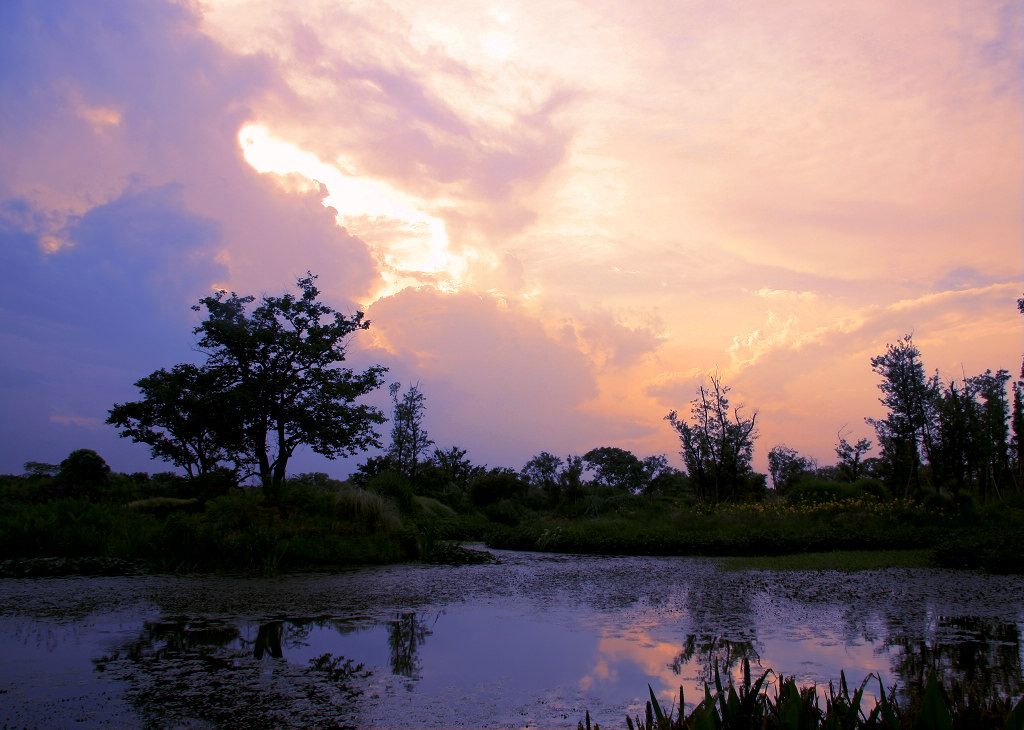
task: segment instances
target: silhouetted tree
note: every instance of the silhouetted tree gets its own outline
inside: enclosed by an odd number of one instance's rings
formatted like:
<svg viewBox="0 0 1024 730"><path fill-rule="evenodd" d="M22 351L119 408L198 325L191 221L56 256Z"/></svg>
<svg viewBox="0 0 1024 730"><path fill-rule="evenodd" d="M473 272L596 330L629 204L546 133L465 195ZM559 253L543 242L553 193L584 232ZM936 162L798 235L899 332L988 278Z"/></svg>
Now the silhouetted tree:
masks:
<svg viewBox="0 0 1024 730"><path fill-rule="evenodd" d="M1011 421L1012 438L1011 445L1012 471L1014 483L1018 491L1024 490L1024 358L1021 365L1020 378L1014 382L1012 387L1013 395L1013 401ZM1017 306L1020 313L1024 315L1024 297L1017 299Z"/></svg>
<svg viewBox="0 0 1024 730"><path fill-rule="evenodd" d="M198 389L209 388L205 395L225 409L202 426L209 428L217 445L234 463L239 473L258 475L269 498L276 499L284 486L287 462L301 444L328 458L354 454L371 446L380 446L374 426L387 420L377 409L354 401L380 386L386 368L375 365L360 373L339 366L345 359L347 338L354 332L369 328L360 311L348 318L319 301L314 274L298 279L299 295L264 296L250 313L249 308L256 298L222 291L202 299L193 309L207 312L207 318L193 331L199 338L197 346L208 354L206 363L184 387L158 388L144 392L146 407L158 412L166 406L183 408L188 434L199 428L188 416L204 421L207 413L191 411L190 398L202 395ZM178 442L179 454L185 454L184 435L173 432L173 420L164 418L158 436L146 430L143 418L131 416L132 403L113 409L112 420L128 410L129 436L162 450L161 439L168 438ZM168 379L154 372L155 384Z"/></svg>
<svg viewBox="0 0 1024 730"><path fill-rule="evenodd" d="M851 444L841 432L838 443L835 448L835 452L838 458L837 469L841 478L853 482L864 476L866 463L862 458L874 448L870 439L862 438Z"/></svg>
<svg viewBox="0 0 1024 730"><path fill-rule="evenodd" d="M582 456L583 460L594 473L594 483L634 493L640 490L644 482L644 474L641 462L632 452L616 447L601 447L590 450Z"/></svg>
<svg viewBox="0 0 1024 730"><path fill-rule="evenodd" d="M971 378L970 383L976 391L979 400L977 437L981 462L978 466L978 490L981 498L1002 497L1002 490L1011 487L1013 482L1010 464L1009 445L1010 437L1009 422L1011 413L1006 384L1012 379L1008 371L1001 369L994 373L989 370L982 374Z"/></svg>
<svg viewBox="0 0 1024 730"><path fill-rule="evenodd" d="M750 486L751 466L754 441L757 437L756 424L757 412L748 418L741 414L742 405L731 409L727 395L731 389L716 376L711 376L708 383L701 383L697 396L691 403L691 422L680 420L676 411L672 411L665 417L677 432L682 444L681 453L689 476L693 482L700 500L716 503L722 500L734 500Z"/></svg>
<svg viewBox="0 0 1024 730"><path fill-rule="evenodd" d="M1012 470L1015 486L1018 491L1024 490L1024 378L1013 383L1013 402L1011 422L1012 435L1011 452L1013 461Z"/></svg>
<svg viewBox="0 0 1024 730"><path fill-rule="evenodd" d="M242 417L238 412L240 395L229 386L220 370L197 367L192 364L177 364L169 371L161 369L135 382L143 397L141 401L113 405L106 423L122 428L118 435L149 445L152 457L170 462L184 469L190 477L208 474L226 461L237 462L243 449Z"/></svg>
<svg viewBox="0 0 1024 730"><path fill-rule="evenodd" d="M546 497L548 502L551 506L557 505L561 498L561 484L559 480L559 470L562 465L562 459L548 452L544 451L531 458L524 466L521 471L521 477L535 488L540 490Z"/></svg>
<svg viewBox="0 0 1024 730"><path fill-rule="evenodd" d="M77 449L69 454L60 464L55 480L59 493L65 496L95 498L97 491L107 484L111 470L102 457L91 449Z"/></svg>
<svg viewBox="0 0 1024 730"><path fill-rule="evenodd" d="M585 467L582 457L575 455L570 455L565 458L564 464L558 473L558 481L561 497L567 502L574 504L582 497L586 486L583 477Z"/></svg>
<svg viewBox="0 0 1024 730"><path fill-rule="evenodd" d="M872 369L883 378L878 387L884 393L879 402L886 406L888 413L884 419L865 419L875 429L892 487L906 496L917 495L921 489L921 466L934 444L934 408L938 386L938 377L926 378L919 349L912 343L912 335L908 334L894 344L889 344L885 353L871 359Z"/></svg>
<svg viewBox="0 0 1024 730"><path fill-rule="evenodd" d="M470 496L474 504L480 507L486 507L504 499L519 501L525 493L528 485L520 479L518 474L513 469L499 468L494 468L476 476L471 480L469 488Z"/></svg>
<svg viewBox="0 0 1024 730"><path fill-rule="evenodd" d="M447 449L435 448L430 458L430 463L439 470L447 482L463 488L467 488L470 480L476 475L483 472L483 467L475 466L467 457L467 451L456 446L452 446Z"/></svg>
<svg viewBox="0 0 1024 730"><path fill-rule="evenodd" d="M772 447L768 455L769 471L774 489L781 494L802 476L807 475L813 475L816 466L813 460L800 456L797 451L783 444Z"/></svg>
<svg viewBox="0 0 1024 730"><path fill-rule="evenodd" d="M413 385L400 397L401 384L393 383L389 388L393 404L392 431L392 442L387 455L391 460L393 467L411 479L416 478L421 456L433 442L423 425L425 409L425 397L419 388L419 384Z"/></svg>

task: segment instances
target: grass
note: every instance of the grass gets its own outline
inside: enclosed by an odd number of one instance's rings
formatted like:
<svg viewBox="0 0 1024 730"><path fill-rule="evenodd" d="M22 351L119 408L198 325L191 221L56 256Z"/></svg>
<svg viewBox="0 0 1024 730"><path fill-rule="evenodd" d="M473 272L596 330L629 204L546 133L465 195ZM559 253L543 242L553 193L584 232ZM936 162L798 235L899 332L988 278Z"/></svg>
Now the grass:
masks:
<svg viewBox="0 0 1024 730"><path fill-rule="evenodd" d="M782 571L833 570L849 572L890 568L925 568L933 566L931 550L857 550L804 553L773 556L731 557L722 560L722 568L726 570L769 570Z"/></svg>

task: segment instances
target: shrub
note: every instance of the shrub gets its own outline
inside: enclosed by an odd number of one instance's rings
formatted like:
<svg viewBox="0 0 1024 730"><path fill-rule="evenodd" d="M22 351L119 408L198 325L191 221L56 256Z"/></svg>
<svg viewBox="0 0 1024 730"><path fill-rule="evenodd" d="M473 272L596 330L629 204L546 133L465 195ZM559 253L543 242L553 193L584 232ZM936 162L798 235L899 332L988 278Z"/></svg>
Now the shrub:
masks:
<svg viewBox="0 0 1024 730"><path fill-rule="evenodd" d="M95 451L88 449L79 449L72 452L61 463L56 479L56 483L62 496L96 499L99 490L106 484L110 473L110 468L103 459Z"/></svg>
<svg viewBox="0 0 1024 730"><path fill-rule="evenodd" d="M413 498L414 494L411 485L405 476L394 471L387 470L372 476L366 483L366 490L376 493L393 501L403 513L411 513L414 508Z"/></svg>

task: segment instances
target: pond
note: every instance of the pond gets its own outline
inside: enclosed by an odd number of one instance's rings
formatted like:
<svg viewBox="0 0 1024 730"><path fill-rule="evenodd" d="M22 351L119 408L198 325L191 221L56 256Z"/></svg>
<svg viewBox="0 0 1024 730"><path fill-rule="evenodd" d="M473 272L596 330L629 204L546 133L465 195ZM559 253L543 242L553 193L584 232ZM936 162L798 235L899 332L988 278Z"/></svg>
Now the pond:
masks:
<svg viewBox="0 0 1024 730"><path fill-rule="evenodd" d="M737 677L746 658L758 676L760 666L819 686L838 680L842 669L852 685L874 672L886 686L919 683L932 671L988 691L1018 696L1023 692L1021 632L1024 627L1024 578L939 570L811 571L728 571L713 559L592 557L495 551L502 564L460 566L404 565L263 578L212 576L77 577L0 580L0 650L7 659L0 670L0 724L20 726L205 727L575 727L586 709L604 728L625 727L625 715L642 713L649 686L669 704L683 686L689 704L717 664Z"/></svg>

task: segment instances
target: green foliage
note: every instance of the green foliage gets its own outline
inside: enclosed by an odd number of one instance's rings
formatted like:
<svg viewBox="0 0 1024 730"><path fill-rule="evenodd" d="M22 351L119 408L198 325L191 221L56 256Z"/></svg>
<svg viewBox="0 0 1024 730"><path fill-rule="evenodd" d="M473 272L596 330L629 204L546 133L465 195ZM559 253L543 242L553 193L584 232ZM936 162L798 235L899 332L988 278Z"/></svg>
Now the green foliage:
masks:
<svg viewBox="0 0 1024 730"><path fill-rule="evenodd" d="M943 688L934 674L930 675L923 692L901 705L893 689L887 694L879 679L879 692L873 708L869 710L864 706L865 691L876 675L869 675L852 693L842 672L838 687L830 683L824 697L824 709L815 686L799 687L794 678L778 677L774 695L766 688L771 669L752 682L749 663L744 661L743 682L737 688L731 678L724 687L716 665L714 683L705 682L702 700L687 715L681 687L678 706L664 710L650 685L645 717L626 718L626 726L631 730L898 730L906 728L925 730L1017 730L1024 721L1024 698L1013 704L1009 698L983 698L967 695L957 687ZM578 726L579 730L592 730L589 712Z"/></svg>
<svg viewBox="0 0 1024 730"><path fill-rule="evenodd" d="M790 488L786 496L787 501L796 504L822 504L847 499L856 499L864 495L863 491L852 484L812 479L808 479L797 483Z"/></svg>
<svg viewBox="0 0 1024 730"><path fill-rule="evenodd" d="M955 516L932 513L910 500L883 502L861 498L806 504L786 502L745 503L690 507L685 502L661 498L653 502L637 497L631 507L603 515L576 519L540 517L503 529L495 529L487 543L493 547L602 554L667 555L779 555L840 550L876 550L907 549L934 546L951 534L957 523Z"/></svg>
<svg viewBox="0 0 1024 730"><path fill-rule="evenodd" d="M108 475L106 485L85 499L64 497L54 485L58 477L9 477L0 479L0 557L7 559L64 558L131 561L158 571L234 570L267 571L395 561L412 557L398 537L404 523L390 500L319 475L301 477L273 503L258 490L210 488L203 478L186 479L170 474L157 474L151 479L135 475ZM97 464L77 453L68 465Z"/></svg>
<svg viewBox="0 0 1024 730"><path fill-rule="evenodd" d="M385 470L375 475L366 482L366 490L376 493L393 501L402 512L407 514L414 512L414 504L413 500L414 494L411 483L405 475L393 470Z"/></svg>

